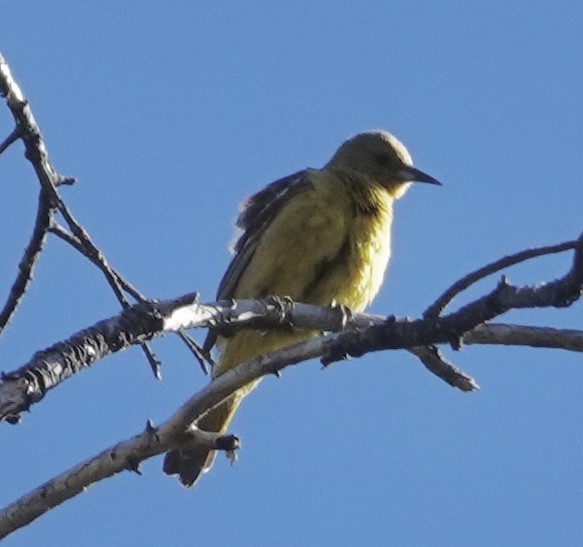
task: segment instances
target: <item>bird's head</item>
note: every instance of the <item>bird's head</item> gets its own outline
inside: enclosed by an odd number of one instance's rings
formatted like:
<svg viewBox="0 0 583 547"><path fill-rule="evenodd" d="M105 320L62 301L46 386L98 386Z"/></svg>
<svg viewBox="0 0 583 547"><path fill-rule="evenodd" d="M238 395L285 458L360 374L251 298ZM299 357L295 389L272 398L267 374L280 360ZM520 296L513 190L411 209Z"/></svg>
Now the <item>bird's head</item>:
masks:
<svg viewBox="0 0 583 547"><path fill-rule="evenodd" d="M340 146L326 167L356 173L382 185L395 198L401 197L412 182L423 182L440 185L442 184L432 177L413 167L412 158L403 144L391 134L381 129L369 132L358 134L345 142Z"/></svg>

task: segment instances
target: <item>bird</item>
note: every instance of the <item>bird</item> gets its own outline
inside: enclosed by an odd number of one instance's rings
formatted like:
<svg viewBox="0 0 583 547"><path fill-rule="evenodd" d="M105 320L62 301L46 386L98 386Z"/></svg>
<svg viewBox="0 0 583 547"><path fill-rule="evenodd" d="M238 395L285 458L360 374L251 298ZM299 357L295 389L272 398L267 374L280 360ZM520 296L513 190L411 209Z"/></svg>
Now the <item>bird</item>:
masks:
<svg viewBox="0 0 583 547"><path fill-rule="evenodd" d="M411 156L403 144L386 130L373 130L357 134L343 143L321 169L307 168L273 182L243 202L236 224L241 231L233 247L234 256L219 285L217 299L255 299L270 296L286 297L295 301L325 306L340 304L355 312L361 312L369 305L381 287L391 252L391 228L394 202L403 196L413 181L441 185L439 181L414 167ZM316 332L291 328L265 331L242 329L228 338L209 333L204 345L207 350L216 342L219 356L213 369L213 378L256 356L314 336ZM168 475L176 475L185 487L191 486L212 467L216 450L172 449L165 456L163 471ZM259 384L259 379L242 388L198 420L196 426L202 430L220 433L225 432L241 402Z"/></svg>

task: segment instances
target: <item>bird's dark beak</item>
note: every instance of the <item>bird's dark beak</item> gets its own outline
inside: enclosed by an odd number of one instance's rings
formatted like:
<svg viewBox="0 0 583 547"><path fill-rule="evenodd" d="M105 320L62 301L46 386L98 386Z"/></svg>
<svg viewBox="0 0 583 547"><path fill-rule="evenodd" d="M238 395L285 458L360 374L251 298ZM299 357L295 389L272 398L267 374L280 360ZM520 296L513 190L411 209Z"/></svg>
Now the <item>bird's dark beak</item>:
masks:
<svg viewBox="0 0 583 547"><path fill-rule="evenodd" d="M397 178L402 180L406 182L423 182L436 185L443 185L439 181L427 174L419 170L412 166L405 165L399 169L396 175Z"/></svg>

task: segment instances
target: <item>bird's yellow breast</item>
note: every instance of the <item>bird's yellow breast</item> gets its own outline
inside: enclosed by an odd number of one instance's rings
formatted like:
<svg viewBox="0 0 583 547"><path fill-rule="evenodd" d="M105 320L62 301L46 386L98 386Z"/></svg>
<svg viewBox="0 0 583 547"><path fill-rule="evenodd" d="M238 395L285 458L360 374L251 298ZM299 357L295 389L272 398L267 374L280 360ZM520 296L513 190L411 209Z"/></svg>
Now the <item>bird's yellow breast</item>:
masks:
<svg viewBox="0 0 583 547"><path fill-rule="evenodd" d="M242 275L233 294L233 298L255 298L270 295L288 296L297 301L325 305L335 302L343 304L355 311L362 311L374 297L381 286L390 254L390 232L393 198L381 187L362 180L356 180L326 171L314 171L310 176L313 183L305 191L294 196L285 204L264 233L253 256ZM255 355L278 348L311 335L300 331L289 332L275 331L263 334L256 331L242 331L232 338L218 341L222 352L218 374L240 362Z"/></svg>
<svg viewBox="0 0 583 547"><path fill-rule="evenodd" d="M331 175L327 172L316 171L312 174L313 184L306 191L293 197L282 209L265 232L234 292L235 298L253 298L270 294L290 297L295 300L324 305L337 301L359 312L367 306L380 288L390 253L390 230L392 215L392 198L382 187Z"/></svg>

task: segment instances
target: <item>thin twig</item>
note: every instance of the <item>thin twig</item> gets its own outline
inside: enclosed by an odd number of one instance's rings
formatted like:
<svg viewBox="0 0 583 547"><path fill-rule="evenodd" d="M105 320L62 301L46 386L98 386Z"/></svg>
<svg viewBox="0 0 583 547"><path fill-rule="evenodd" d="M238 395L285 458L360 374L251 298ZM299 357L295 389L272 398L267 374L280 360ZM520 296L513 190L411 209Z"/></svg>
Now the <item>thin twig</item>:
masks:
<svg viewBox="0 0 583 547"><path fill-rule="evenodd" d="M428 370L450 385L466 392L479 390L479 386L474 379L445 358L435 345L410 348L408 351L418 357Z"/></svg>
<svg viewBox="0 0 583 547"><path fill-rule="evenodd" d="M154 376L157 380L162 380L161 371L161 361L157 357L151 346L146 342L141 342L140 346L143 352L147 359L151 369Z"/></svg>
<svg viewBox="0 0 583 547"><path fill-rule="evenodd" d="M124 309L128 308L130 304L125 296L121 285L116 274L108 263L102 252L95 246L86 230L80 225L64 202L60 197L55 187L53 185L54 199L59 211L67 223L72 233L80 243L84 250L83 254L89 258L92 262L97 264L102 272L118 300Z"/></svg>
<svg viewBox="0 0 583 547"><path fill-rule="evenodd" d="M209 355L204 352L202 348L189 334L182 330L177 333L182 340L186 345L193 355L198 362L202 371L205 375L209 375L209 368L208 364L212 365L212 361Z"/></svg>
<svg viewBox="0 0 583 547"><path fill-rule="evenodd" d="M526 346L537 348L548 348L579 352L583 352L583 331L580 330L510 324L496 323L489 323L485 325L480 325L463 336L463 342L468 345L476 344Z"/></svg>
<svg viewBox="0 0 583 547"><path fill-rule="evenodd" d="M7 301L0 313L0 334L2 333L16 310L32 279L33 270L38 260L46 238L47 231L54 213L54 209L52 209L47 195L43 188L39 194L37 214L33 231L29 242L18 266L18 274L10 290Z"/></svg>
<svg viewBox="0 0 583 547"><path fill-rule="evenodd" d="M47 149L39 127L29 106L28 102L19 86L14 79L5 58L0 54L0 95L6 98L7 105L13 116L21 139L25 148L25 156L33 167L42 186L51 200L51 205L56 205L53 201L53 195L55 188L64 177L58 174L50 162Z"/></svg>
<svg viewBox="0 0 583 547"><path fill-rule="evenodd" d="M49 231L69 244L101 269L102 264L93 256L86 252L85 248L77 237L76 237L59 224L54 221L49 227ZM124 291L131 295L137 302L145 302L147 299L141 292L125 279L114 269L110 267L110 271Z"/></svg>
<svg viewBox="0 0 583 547"><path fill-rule="evenodd" d="M18 127L15 127L11 133L8 136L1 144L0 142L0 155L11 145L19 139L21 135L20 131Z"/></svg>
<svg viewBox="0 0 583 547"><path fill-rule="evenodd" d="M536 248L523 251L504 257L474 271L457 281L452 285L430 306L426 310L423 314L423 318L430 319L438 317L453 298L476 282L486 277L503 269L527 260L533 258L544 255L553 254L575 249L579 244L577 240L562 243L555 245Z"/></svg>

